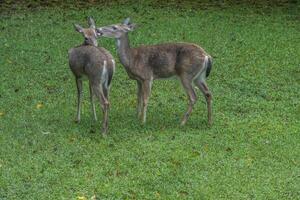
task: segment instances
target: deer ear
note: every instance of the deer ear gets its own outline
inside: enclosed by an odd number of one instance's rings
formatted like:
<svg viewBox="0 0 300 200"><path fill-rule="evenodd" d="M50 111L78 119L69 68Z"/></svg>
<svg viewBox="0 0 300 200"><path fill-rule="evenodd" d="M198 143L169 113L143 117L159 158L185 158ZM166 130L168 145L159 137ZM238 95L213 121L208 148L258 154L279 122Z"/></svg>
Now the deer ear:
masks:
<svg viewBox="0 0 300 200"><path fill-rule="evenodd" d="M89 27L95 29L96 27L95 26L95 22L93 18L92 17L88 17L88 23Z"/></svg>
<svg viewBox="0 0 300 200"><path fill-rule="evenodd" d="M128 25L130 22L130 18L128 18L130 17L126 18L123 22L124 25Z"/></svg>
<svg viewBox="0 0 300 200"><path fill-rule="evenodd" d="M83 28L79 25L78 24L74 24L75 30L80 33L84 32L83 31Z"/></svg>

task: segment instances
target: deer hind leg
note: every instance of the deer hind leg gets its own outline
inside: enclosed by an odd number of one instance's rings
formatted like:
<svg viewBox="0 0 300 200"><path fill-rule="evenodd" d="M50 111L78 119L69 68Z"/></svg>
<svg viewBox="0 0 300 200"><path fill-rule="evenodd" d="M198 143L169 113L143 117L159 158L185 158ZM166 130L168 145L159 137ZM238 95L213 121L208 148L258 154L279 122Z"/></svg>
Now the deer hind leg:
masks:
<svg viewBox="0 0 300 200"><path fill-rule="evenodd" d="M197 100L197 97L193 88L191 78L185 77L181 77L181 81L184 88L187 94L189 99L189 103L188 108L182 119L181 124L182 126L185 125L191 113L192 113L193 107Z"/></svg>
<svg viewBox="0 0 300 200"><path fill-rule="evenodd" d="M76 78L77 94L77 113L75 121L77 123L79 123L81 118L81 112L82 96L82 80L80 78Z"/></svg>
<svg viewBox="0 0 300 200"><path fill-rule="evenodd" d="M103 113L102 130L102 134L105 135L106 135L108 127L108 117L109 103L107 98L108 96L108 90L107 88L103 88L104 84L98 83L96 84L92 84L92 89L95 95L99 100Z"/></svg>
<svg viewBox="0 0 300 200"><path fill-rule="evenodd" d="M94 121L97 121L97 117L95 107L94 99L94 95L92 87L90 81L89 83L90 97L90 99L92 111Z"/></svg>
<svg viewBox="0 0 300 200"><path fill-rule="evenodd" d="M109 89L106 83L103 83L101 88L102 88L103 95L104 95L103 101L104 106L102 107L104 107L103 112L104 117L103 124L103 132L105 135L108 129L108 114L110 105L109 100Z"/></svg>
<svg viewBox="0 0 300 200"><path fill-rule="evenodd" d="M143 100L142 107L141 120L143 124L146 122L146 115L147 109L149 98L151 92L152 82L152 78L151 80L147 80L142 83L142 102Z"/></svg>
<svg viewBox="0 0 300 200"><path fill-rule="evenodd" d="M206 73L205 71L203 72L195 78L194 82L196 86L200 89L204 96L206 100L208 113L208 124L211 125L212 125L212 95L207 85L206 80Z"/></svg>
<svg viewBox="0 0 300 200"><path fill-rule="evenodd" d="M139 120L141 118L143 103L143 98L142 87L142 83L138 81L137 82L137 115Z"/></svg>

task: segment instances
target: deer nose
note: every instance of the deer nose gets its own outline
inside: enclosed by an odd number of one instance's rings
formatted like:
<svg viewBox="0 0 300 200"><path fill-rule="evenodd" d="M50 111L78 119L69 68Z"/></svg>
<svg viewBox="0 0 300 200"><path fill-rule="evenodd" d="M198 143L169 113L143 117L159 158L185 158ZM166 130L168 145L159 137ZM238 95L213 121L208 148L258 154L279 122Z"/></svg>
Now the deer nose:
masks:
<svg viewBox="0 0 300 200"><path fill-rule="evenodd" d="M102 35L103 35L102 29L103 30L102 28L97 28L96 31L97 35L101 36Z"/></svg>

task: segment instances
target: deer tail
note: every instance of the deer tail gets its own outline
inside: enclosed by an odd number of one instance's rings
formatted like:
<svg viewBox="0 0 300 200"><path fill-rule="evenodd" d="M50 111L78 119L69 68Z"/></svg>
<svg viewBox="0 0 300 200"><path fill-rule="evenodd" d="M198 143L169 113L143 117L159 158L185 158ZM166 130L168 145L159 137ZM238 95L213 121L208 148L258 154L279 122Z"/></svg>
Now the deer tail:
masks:
<svg viewBox="0 0 300 200"><path fill-rule="evenodd" d="M212 58L209 56L205 56L205 61L206 73L206 77L208 77L211 71L212 67Z"/></svg>

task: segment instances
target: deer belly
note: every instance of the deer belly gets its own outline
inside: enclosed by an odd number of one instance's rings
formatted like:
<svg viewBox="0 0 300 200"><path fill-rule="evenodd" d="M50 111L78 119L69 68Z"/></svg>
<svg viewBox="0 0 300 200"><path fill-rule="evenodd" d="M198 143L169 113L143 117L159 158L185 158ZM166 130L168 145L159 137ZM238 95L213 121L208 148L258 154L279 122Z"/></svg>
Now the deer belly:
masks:
<svg viewBox="0 0 300 200"><path fill-rule="evenodd" d="M131 72L131 71L126 69L126 71L130 79L138 80L137 79L137 75L136 74Z"/></svg>
<svg viewBox="0 0 300 200"><path fill-rule="evenodd" d="M80 78L80 79L84 81L88 80L88 76L84 74L82 74Z"/></svg>
<svg viewBox="0 0 300 200"><path fill-rule="evenodd" d="M176 74L175 67L175 59L171 56L168 54L164 53L158 54L160 53L156 53L154 57L154 55L149 58L148 65L149 66L153 74L154 78L168 78Z"/></svg>
<svg viewBox="0 0 300 200"><path fill-rule="evenodd" d="M174 76L176 73L175 69L173 67L165 66L159 66L161 67L157 67L153 68L153 75L155 79L164 78L168 78Z"/></svg>

